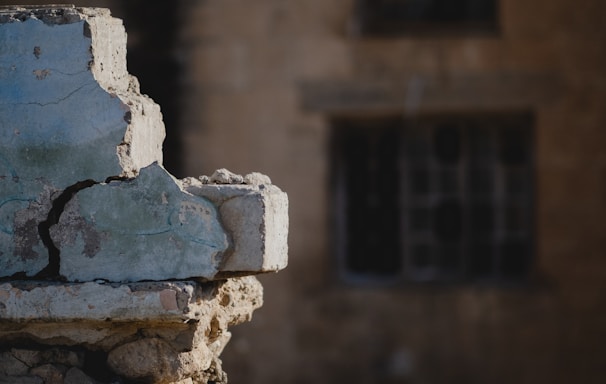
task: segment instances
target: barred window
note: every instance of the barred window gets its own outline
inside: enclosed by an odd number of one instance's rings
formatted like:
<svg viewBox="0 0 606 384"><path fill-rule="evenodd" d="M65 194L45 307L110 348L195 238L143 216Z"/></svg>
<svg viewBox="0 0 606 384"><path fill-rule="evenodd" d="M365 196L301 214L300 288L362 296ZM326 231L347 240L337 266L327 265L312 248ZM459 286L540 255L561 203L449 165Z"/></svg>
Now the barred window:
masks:
<svg viewBox="0 0 606 384"><path fill-rule="evenodd" d="M531 118L527 115L508 116L464 117L459 116L410 120L397 117L377 119L337 119L333 121L333 168L336 215L336 235L340 269L349 280L380 279L394 281L452 281L473 280L508 281L525 279L529 272L533 243L533 175Z"/></svg>

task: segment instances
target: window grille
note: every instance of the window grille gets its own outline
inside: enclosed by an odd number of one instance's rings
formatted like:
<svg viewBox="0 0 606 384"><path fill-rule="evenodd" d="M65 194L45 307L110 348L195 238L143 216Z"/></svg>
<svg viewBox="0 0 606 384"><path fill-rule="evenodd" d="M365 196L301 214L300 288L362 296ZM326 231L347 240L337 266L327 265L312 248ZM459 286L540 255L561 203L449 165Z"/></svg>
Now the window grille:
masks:
<svg viewBox="0 0 606 384"><path fill-rule="evenodd" d="M533 175L531 118L526 115L507 116L430 118L409 120L397 117L377 119L337 119L333 121L333 135L337 249L340 269L348 279L379 279L389 281L452 281L471 280L508 281L524 279L528 275L533 245Z"/></svg>

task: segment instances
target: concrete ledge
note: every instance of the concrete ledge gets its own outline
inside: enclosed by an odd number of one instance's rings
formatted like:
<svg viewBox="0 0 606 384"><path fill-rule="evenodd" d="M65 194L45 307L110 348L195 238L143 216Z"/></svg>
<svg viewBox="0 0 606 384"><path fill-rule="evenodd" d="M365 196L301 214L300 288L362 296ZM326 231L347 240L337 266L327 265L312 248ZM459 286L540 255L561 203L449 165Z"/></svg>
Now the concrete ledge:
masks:
<svg viewBox="0 0 606 384"><path fill-rule="evenodd" d="M43 282L16 282L0 284L0 383L21 383L22 377L40 376L42 368L58 368L86 370L88 358L103 357L94 364L107 364L109 370L125 379L153 383L176 383L192 377L195 382L224 382L219 356L231 336L228 327L251 319L252 312L262 305L262 286L253 276L206 283L191 281L136 283L124 285L95 282L76 284L59 284ZM93 381L74 380L69 383L80 383ZM40 380L35 382L61 382Z"/></svg>
<svg viewBox="0 0 606 384"><path fill-rule="evenodd" d="M286 267L288 263L288 200L287 195L276 186L269 184L205 184L194 179L186 179L184 183L184 190L196 196L204 197L214 203L218 208L222 224L231 236L231 246L223 257L220 272L225 274L232 273L245 273L276 272Z"/></svg>
<svg viewBox="0 0 606 384"><path fill-rule="evenodd" d="M196 321L207 315L212 306L221 302L232 308L250 306L251 310L261 305L262 288L256 279L248 277L231 280L224 291L232 285L238 290L246 285L246 292L255 296L254 304L245 304L238 302L238 296L231 295L227 292L219 292L225 282L203 283L192 281L171 281L122 284L98 282L75 283L67 284L27 281L4 283L0 284L0 323L5 322L25 323L92 321L131 322L164 322L181 324L192 320Z"/></svg>

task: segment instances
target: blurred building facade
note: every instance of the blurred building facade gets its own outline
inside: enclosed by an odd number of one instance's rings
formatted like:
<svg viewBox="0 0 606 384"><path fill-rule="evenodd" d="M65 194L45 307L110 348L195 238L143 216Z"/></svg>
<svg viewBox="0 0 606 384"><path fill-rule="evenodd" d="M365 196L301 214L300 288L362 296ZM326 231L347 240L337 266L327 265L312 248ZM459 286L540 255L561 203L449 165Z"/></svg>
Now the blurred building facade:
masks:
<svg viewBox="0 0 606 384"><path fill-rule="evenodd" d="M223 357L233 383L537 383L602 382L606 360L606 238L601 221L606 211L606 49L606 5L600 0L520 1L471 1L230 1L184 2L180 45L186 67L182 80L188 89L182 124L186 174L207 173L224 166L240 174L259 169L290 194L291 206L290 265L285 274L264 277L266 303L251 324L236 329L234 339ZM493 178L482 188L483 174Z"/></svg>
<svg viewBox="0 0 606 384"><path fill-rule="evenodd" d="M238 173L263 172L290 195L290 264L286 272L261 278L265 288L265 305L250 323L236 328L224 355L224 365L232 383L602 383L606 374L606 236L602 222L606 214L606 4L602 0L388 1L340 0L185 0L157 5L110 0L90 5L109 6L116 16L125 18L132 51L169 58L168 72L143 75L129 63L129 70L140 78L142 89L163 106L162 97L178 104L165 110L171 143L164 156L175 159L173 173L180 175L209 174L221 166ZM165 43L146 29L164 17L172 17L174 29ZM139 69L150 73L163 65L143 59ZM149 87L161 83L155 96ZM144 18L137 8L149 10Z"/></svg>

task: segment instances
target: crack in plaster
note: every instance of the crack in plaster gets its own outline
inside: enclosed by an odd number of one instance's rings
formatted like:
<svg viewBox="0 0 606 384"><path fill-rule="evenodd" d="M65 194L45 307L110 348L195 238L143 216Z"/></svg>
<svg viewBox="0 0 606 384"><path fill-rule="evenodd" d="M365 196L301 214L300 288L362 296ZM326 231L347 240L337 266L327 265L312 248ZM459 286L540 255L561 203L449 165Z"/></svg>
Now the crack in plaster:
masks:
<svg viewBox="0 0 606 384"><path fill-rule="evenodd" d="M1 103L0 101L0 105L10 105L14 106L21 105L37 105L41 107L44 107L50 105L57 105L65 101L84 89L84 88L89 87L93 87L98 84L90 83L92 84L85 84L79 87L68 94L64 97L57 100L45 103L36 102L20 103Z"/></svg>
<svg viewBox="0 0 606 384"><path fill-rule="evenodd" d="M29 278L23 276L23 280L50 279L66 280L60 273L60 250L54 243L50 234L50 228L58 223L60 218L64 211L65 207L79 191L101 183L91 179L86 180L77 182L64 189L52 202L51 208L48 213L46 220L38 223L38 233L43 244L47 248L49 261L47 266L33 277ZM129 178L118 176L110 176L105 179L104 183L128 181Z"/></svg>
<svg viewBox="0 0 606 384"><path fill-rule="evenodd" d="M64 210L67 203L81 190L92 186L99 183L89 178L88 180L80 181L64 189L59 196L52 201L52 207L49 211L46 220L38 223L38 233L42 242L48 251L48 265L34 276L33 279L45 278L62 279L60 275L60 251L54 243L50 235L50 229L53 225L57 224Z"/></svg>

